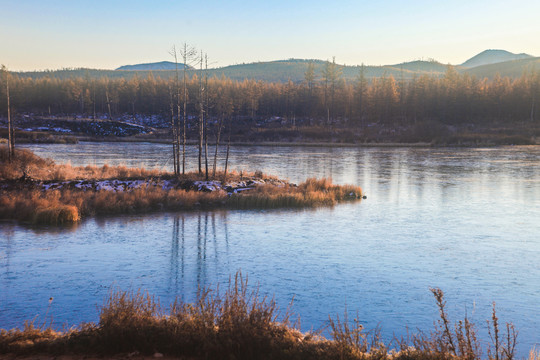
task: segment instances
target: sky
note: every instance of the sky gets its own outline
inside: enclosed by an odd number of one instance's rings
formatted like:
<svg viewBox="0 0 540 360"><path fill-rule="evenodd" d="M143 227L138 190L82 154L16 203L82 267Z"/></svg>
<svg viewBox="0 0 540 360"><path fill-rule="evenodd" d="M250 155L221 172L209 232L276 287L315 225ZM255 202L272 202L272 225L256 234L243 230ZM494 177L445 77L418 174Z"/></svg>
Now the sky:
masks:
<svg viewBox="0 0 540 360"><path fill-rule="evenodd" d="M442 63L459 64L485 49L499 49L540 56L540 1L459 0L450 2L419 0L400 1L292 0L242 1L238 0L176 1L150 0L146 1L100 0L0 0L0 63L15 71L25 71L68 68L86 68L113 69L123 65L173 60L169 53L173 45L187 43L208 54L210 68L235 64L296 58L327 60L335 56L337 63L351 65L386 65L421 59L434 59Z"/></svg>

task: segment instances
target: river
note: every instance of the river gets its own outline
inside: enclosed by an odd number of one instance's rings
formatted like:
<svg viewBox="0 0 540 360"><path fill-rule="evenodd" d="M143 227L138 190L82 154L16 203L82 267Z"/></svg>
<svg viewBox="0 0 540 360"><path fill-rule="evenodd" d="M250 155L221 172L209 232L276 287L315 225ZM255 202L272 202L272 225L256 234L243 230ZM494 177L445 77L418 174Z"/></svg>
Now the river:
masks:
<svg viewBox="0 0 540 360"><path fill-rule="evenodd" d="M294 297L293 310L300 316L302 330L324 328L329 316L342 315L346 309L369 329L380 326L385 339L406 334L407 329L431 331L438 312L429 287L440 287L445 293L448 310L453 321L466 316L476 322L482 341L488 339L485 325L495 301L500 322L511 321L519 331L518 356L525 356L540 339L540 147L460 148L395 148L257 147L232 147L231 162L233 168L259 170L298 182L310 177L331 177L335 183L360 185L368 197L364 201L308 210L222 211L152 214L89 219L72 228L33 227L0 222L0 328L21 327L24 320L52 321L55 327L70 326L85 321L97 321L99 308L111 289L145 289L168 305L177 295L187 301L193 300L199 287L224 285L240 269L265 294L273 295L283 310ZM78 165L123 164L171 169L170 150L167 145L142 143L82 143L77 145L26 145L39 155ZM195 148L190 147L188 153L189 165L195 167Z"/></svg>

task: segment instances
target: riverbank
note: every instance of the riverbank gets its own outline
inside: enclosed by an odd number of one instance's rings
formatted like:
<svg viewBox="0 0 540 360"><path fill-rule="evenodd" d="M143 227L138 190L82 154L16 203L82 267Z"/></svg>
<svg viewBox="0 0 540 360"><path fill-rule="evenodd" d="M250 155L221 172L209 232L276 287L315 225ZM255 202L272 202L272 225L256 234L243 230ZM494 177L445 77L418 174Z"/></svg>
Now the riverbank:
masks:
<svg viewBox="0 0 540 360"><path fill-rule="evenodd" d="M65 356L69 359L95 356L121 358L164 357L188 359L353 359L376 360L481 359L485 350L489 359L510 360L515 357L514 349L518 333L510 323L500 324L494 308L488 327L492 336L492 344L481 344L477 337L477 327L466 318L453 323L446 313L444 295L440 289L431 289L441 316L431 333L412 333L405 339L396 339L390 343L383 341L379 331L366 331L357 318L349 320L348 315L329 317L327 329L331 338L323 337L320 332L301 332L295 324L291 306L284 312L279 310L275 301L260 295L258 288L249 287L246 279L238 272L223 294L218 289L202 289L194 303L185 303L178 298L169 306L163 306L153 295L140 291L134 292L112 291L105 304L100 307L98 323L87 323L65 331L57 331L47 324L47 313L43 325L37 325L35 321L25 323L24 329L0 330L0 356L23 358L47 355ZM540 354L532 350L528 360L540 360Z"/></svg>
<svg viewBox="0 0 540 360"><path fill-rule="evenodd" d="M412 123L392 123L366 122L362 124L342 123L327 124L321 120L298 119L293 123L277 121L263 117L253 119L239 118L235 119L233 128L225 132L233 145L250 145L281 146L280 144L295 146L396 146L473 147L490 147L506 145L540 145L540 128L533 122L523 120L510 123L505 121L485 120L472 123L465 121L450 123L442 123L435 120L425 120ZM16 143L70 143L78 141L124 141L133 142L142 141L166 143L171 142L170 119L157 116L143 116L133 120L133 113L116 116L114 120L109 120L107 114L98 114L98 119L89 118L82 114L41 116L33 114L25 114L16 121ZM208 142L214 142L217 137L218 127L218 119L209 119L212 124L208 129ZM194 127L190 127L186 135L188 142L195 143L199 135ZM0 117L0 137L7 138L7 129L1 125L7 122Z"/></svg>
<svg viewBox="0 0 540 360"><path fill-rule="evenodd" d="M176 176L166 172L121 166L96 166L74 167L68 164L58 165L51 160L40 158L28 150L17 150L15 158L10 164L7 158L7 150L4 146L0 151L0 218L30 223L59 225L77 222L86 217L100 215L125 214L202 209L247 209L300 208L333 205L341 201L355 201L364 197L360 187L351 185L334 185L329 179L309 179L298 185L261 173L232 172L227 174L219 172L207 179L204 174L192 173Z"/></svg>

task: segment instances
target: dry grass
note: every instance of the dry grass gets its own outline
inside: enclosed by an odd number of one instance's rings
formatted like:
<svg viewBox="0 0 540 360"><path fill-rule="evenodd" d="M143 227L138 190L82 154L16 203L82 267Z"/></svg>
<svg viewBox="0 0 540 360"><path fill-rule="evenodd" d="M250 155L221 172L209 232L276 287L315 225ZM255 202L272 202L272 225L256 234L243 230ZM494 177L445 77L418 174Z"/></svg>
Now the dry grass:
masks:
<svg viewBox="0 0 540 360"><path fill-rule="evenodd" d="M106 164L101 167L95 166L84 166L76 167L69 164L55 164L52 160L39 157L29 150L25 149L16 149L15 158L11 163L8 162L7 147L3 146L0 149L0 162L2 166L0 169L0 180L11 180L18 179L25 175L34 179L41 180L107 179L119 178L121 179L150 177L168 174L155 169L148 170L143 168L132 168L124 166L110 166Z"/></svg>
<svg viewBox="0 0 540 360"><path fill-rule="evenodd" d="M360 187L349 185L333 185L330 179L309 179L296 187L292 186L288 186L278 187L270 185L257 186L254 190L238 194L233 194L227 203L232 207L244 209L253 208L295 208L325 206L331 206L340 201L360 199L362 196L362 191Z"/></svg>
<svg viewBox="0 0 540 360"><path fill-rule="evenodd" d="M194 358L231 359L307 359L333 346L326 341L317 341L313 336L307 337L289 325L289 313L280 314L274 300L259 296L258 289L250 289L246 280L238 273L223 295L217 290L200 290L196 303L185 303L177 300L167 309L147 293L114 291L101 309L98 324L86 324L79 329L63 333L55 332L49 328L36 328L29 324L22 330L2 330L0 334L0 354L12 353L17 354L48 353L58 354L77 353L106 355L136 352L151 354L158 352L168 355Z"/></svg>
<svg viewBox="0 0 540 360"><path fill-rule="evenodd" d="M99 167L92 166L76 167L69 165L58 165L50 160L41 158L26 150L17 150L15 162L7 163L7 149L0 146L0 180L11 181L16 184L7 190L0 190L0 219L11 219L38 224L59 225L76 222L87 216L121 214L218 208L250 209L255 208L297 208L323 206L331 206L340 201L361 199L362 195L362 188L349 185L333 185L330 179L309 179L298 186L287 185L280 186L269 183L254 186L254 189L229 196L223 191L205 192L176 189L166 190L153 186L121 192L103 190L99 191L87 191L65 188L45 191L24 187L19 179L24 175L37 180L114 179L142 178L146 179L154 177L172 178L172 174L140 168L114 167L106 165ZM227 176L227 181L241 181L253 179L276 180L276 178L258 171L254 173L232 171ZM179 180L204 180L204 174L190 173L178 176ZM217 172L216 177L223 180L225 174Z"/></svg>
<svg viewBox="0 0 540 360"><path fill-rule="evenodd" d="M61 225L74 223L79 221L80 217L79 212L77 207L72 205L59 205L61 206L46 208L38 208L35 213L33 222L37 224L44 224Z"/></svg>
<svg viewBox="0 0 540 360"><path fill-rule="evenodd" d="M44 191L36 190L15 190L3 193L0 197L0 218L7 219L14 219L25 222L48 224L62 224L79 221L83 217L99 215L142 213L157 211L164 211L187 210L198 208L222 207L227 198L226 193L222 191L210 193L180 190L165 190L155 187L136 189L129 192L97 191L88 191L64 189Z"/></svg>
<svg viewBox="0 0 540 360"><path fill-rule="evenodd" d="M412 360L448 360L453 359L482 360L481 350L476 339L475 325L461 321L453 325L449 322L442 293L437 289L432 290L440 311L440 322L429 336L421 333L406 340L396 341L396 348L382 342L378 328L368 334L356 318L350 323L346 313L342 320L338 317L329 319L331 341L315 333L302 333L290 323L290 308L282 314L273 299L261 297L257 288L249 288L247 280L238 272L223 295L219 290L202 289L194 303L184 303L178 300L166 307L147 293L113 291L101 309L98 323L83 324L80 328L59 332L45 326L36 327L31 323L26 323L23 329L0 330L0 354L28 355L33 354L66 354L103 355L124 354L136 352L148 355L158 352L170 356L194 359L315 359ZM514 358L512 346L515 341L515 333L510 332L507 339L492 338L493 344L488 347L488 359L510 360ZM530 352L529 360L539 360L539 353L534 349ZM498 326L491 320L490 325L493 331ZM499 342L499 352L495 351L495 342Z"/></svg>
<svg viewBox="0 0 540 360"><path fill-rule="evenodd" d="M115 179L125 179L159 177L172 177L172 173L155 169L136 168L128 167L123 165L113 166L106 164L102 166L73 166L69 164L57 164L50 159L44 159L36 155L32 151L25 149L16 149L15 154L15 159L9 164L8 157L7 146L0 146L0 180L14 180L19 179L24 175L37 180L74 180L79 179L92 180ZM276 177L257 171L253 172L237 171L232 170L227 173L226 180L231 181L239 181L252 178L269 179L276 179ZM187 172L189 173L179 175L178 179L201 180L205 180L205 175L197 172ZM224 174L221 170L216 173L216 179L225 180Z"/></svg>
<svg viewBox="0 0 540 360"><path fill-rule="evenodd" d="M529 353L527 360L540 360L540 351L535 349L532 349Z"/></svg>

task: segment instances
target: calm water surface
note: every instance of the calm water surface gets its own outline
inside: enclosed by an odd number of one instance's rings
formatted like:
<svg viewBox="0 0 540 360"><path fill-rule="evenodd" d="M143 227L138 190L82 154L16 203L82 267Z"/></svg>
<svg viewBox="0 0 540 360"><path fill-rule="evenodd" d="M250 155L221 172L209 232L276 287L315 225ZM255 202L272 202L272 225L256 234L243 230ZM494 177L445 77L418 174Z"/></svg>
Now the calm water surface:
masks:
<svg viewBox="0 0 540 360"><path fill-rule="evenodd" d="M490 316L492 302L496 302L500 321L513 321L519 331L519 355L523 356L540 341L540 153L540 147L510 147L487 149L331 148L301 147L234 147L231 154L233 168L261 170L298 182L310 177L332 177L335 182L361 185L369 198L359 203L302 211L230 211L175 213L90 219L71 229L30 228L9 223L0 223L0 328L20 327L24 320L52 318L56 327L97 320L98 310L111 288L146 289L167 304L177 295L187 301L193 300L198 286L224 285L239 270L248 275L251 284L259 284L262 292L274 295L283 310L294 296L294 309L300 317L303 331L325 327L329 315L343 314L345 310L358 315L368 329L381 325L385 337L406 334L406 327L430 331L438 315L429 287L439 287L445 292L451 316L456 320L467 314L476 321L483 339L487 338L484 323ZM171 168L169 146L152 144L83 143L78 145L33 145L27 146L40 155L77 165L106 163ZM47 314L49 297L54 299Z"/></svg>

